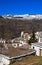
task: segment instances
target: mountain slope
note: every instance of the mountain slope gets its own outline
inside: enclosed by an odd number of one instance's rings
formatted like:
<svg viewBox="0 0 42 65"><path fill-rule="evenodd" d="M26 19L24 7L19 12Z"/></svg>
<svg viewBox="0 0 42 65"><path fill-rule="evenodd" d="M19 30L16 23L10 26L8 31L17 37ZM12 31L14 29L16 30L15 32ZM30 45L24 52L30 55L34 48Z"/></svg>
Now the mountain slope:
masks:
<svg viewBox="0 0 42 65"><path fill-rule="evenodd" d="M37 15L24 15L24 16L20 16L18 18L13 16L11 16L12 18L10 19L10 18L7 18L7 17L11 17L8 15L5 19L3 16L2 17L0 17L0 37L4 37L4 38L14 38L14 37L20 36L21 31L24 31L24 32L29 32L29 33L32 32L32 31L34 29L35 31L42 31L42 15L39 15L38 17L41 17L38 19L35 16L37 16ZM34 18L26 19L26 17L32 16ZM22 17L25 17L25 19L22 18ZM35 17L35 18L34 17ZM40 19L41 18L41 19Z"/></svg>

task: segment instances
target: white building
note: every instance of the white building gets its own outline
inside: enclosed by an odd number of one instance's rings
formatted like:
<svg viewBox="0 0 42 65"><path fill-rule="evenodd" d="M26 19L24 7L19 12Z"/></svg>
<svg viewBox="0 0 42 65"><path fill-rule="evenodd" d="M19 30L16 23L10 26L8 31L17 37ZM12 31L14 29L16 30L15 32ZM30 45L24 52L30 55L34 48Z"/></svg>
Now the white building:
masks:
<svg viewBox="0 0 42 65"><path fill-rule="evenodd" d="M37 32L35 33L37 40L38 38L38 43L42 43L42 31L41 32Z"/></svg>
<svg viewBox="0 0 42 65"><path fill-rule="evenodd" d="M21 34L21 38L23 38L29 40L31 38L29 34L28 33L24 33L22 30Z"/></svg>
<svg viewBox="0 0 42 65"><path fill-rule="evenodd" d="M9 65L10 63L9 57L6 56L2 54L0 54L0 65Z"/></svg>
<svg viewBox="0 0 42 65"><path fill-rule="evenodd" d="M42 56L42 32L37 32L35 33L37 40L38 38L38 43L32 43L31 48L35 50L36 52L37 57L38 56ZM13 43L13 45L15 48L19 46L19 47L24 46L26 47L27 43L26 45L26 40L24 40L28 37L27 36L29 37L28 40L30 39L30 36L26 33L25 35L24 33L24 38L16 38L14 41L17 43ZM22 34L23 36L23 31ZM22 36L21 35L21 37L22 37ZM26 37L26 38L25 39L25 37Z"/></svg>
<svg viewBox="0 0 42 65"><path fill-rule="evenodd" d="M21 34L21 39L23 37L24 33L24 31L22 31Z"/></svg>
<svg viewBox="0 0 42 65"><path fill-rule="evenodd" d="M0 43L5 43L6 41L6 40L1 38L0 41Z"/></svg>
<svg viewBox="0 0 42 65"><path fill-rule="evenodd" d="M42 32L39 33L39 38L38 42L42 43Z"/></svg>
<svg viewBox="0 0 42 65"><path fill-rule="evenodd" d="M42 56L42 43L32 43L31 48L35 50L36 52L37 57L38 56Z"/></svg>

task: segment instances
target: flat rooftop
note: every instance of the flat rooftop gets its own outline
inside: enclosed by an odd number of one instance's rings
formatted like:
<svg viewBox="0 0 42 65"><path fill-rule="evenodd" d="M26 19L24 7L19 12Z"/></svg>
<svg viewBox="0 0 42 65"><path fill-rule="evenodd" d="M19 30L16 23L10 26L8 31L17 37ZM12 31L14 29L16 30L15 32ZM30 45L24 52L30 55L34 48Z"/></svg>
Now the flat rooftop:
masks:
<svg viewBox="0 0 42 65"><path fill-rule="evenodd" d="M35 43L32 43L32 45L40 47L42 47L42 43L37 43L39 42Z"/></svg>
<svg viewBox="0 0 42 65"><path fill-rule="evenodd" d="M13 57L25 54L29 53L35 51L31 49L30 49L18 48L14 48L12 47L8 49L7 48L6 52L2 53L5 55L11 58L12 57Z"/></svg>

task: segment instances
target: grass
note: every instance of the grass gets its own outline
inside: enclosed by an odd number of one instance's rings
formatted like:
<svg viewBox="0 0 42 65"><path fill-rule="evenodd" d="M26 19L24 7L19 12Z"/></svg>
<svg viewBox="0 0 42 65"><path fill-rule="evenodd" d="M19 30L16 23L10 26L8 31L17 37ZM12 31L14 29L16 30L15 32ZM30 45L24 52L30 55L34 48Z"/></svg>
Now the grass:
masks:
<svg viewBox="0 0 42 65"><path fill-rule="evenodd" d="M19 60L12 64L10 65L42 65L42 57L38 56L40 57L36 56L29 56L27 57L26 57L19 61Z"/></svg>

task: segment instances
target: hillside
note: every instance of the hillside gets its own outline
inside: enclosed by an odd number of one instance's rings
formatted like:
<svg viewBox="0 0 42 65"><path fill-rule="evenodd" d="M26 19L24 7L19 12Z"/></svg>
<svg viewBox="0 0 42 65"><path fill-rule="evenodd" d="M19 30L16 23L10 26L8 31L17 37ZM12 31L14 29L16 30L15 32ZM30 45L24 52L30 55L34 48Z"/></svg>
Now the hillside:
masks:
<svg viewBox="0 0 42 65"><path fill-rule="evenodd" d="M42 31L42 19L22 19L22 17L18 18L10 18L12 19L1 17L0 15L0 37L5 38L13 38L19 36L20 36L21 31L27 32L31 33L29 32L32 32L33 28L35 31ZM21 18L21 19L20 20L20 18Z"/></svg>
<svg viewBox="0 0 42 65"><path fill-rule="evenodd" d="M9 65L42 65L42 57L38 56L40 57L36 56L29 56L27 57L26 57L20 60L18 60L15 62L14 62L11 64Z"/></svg>

